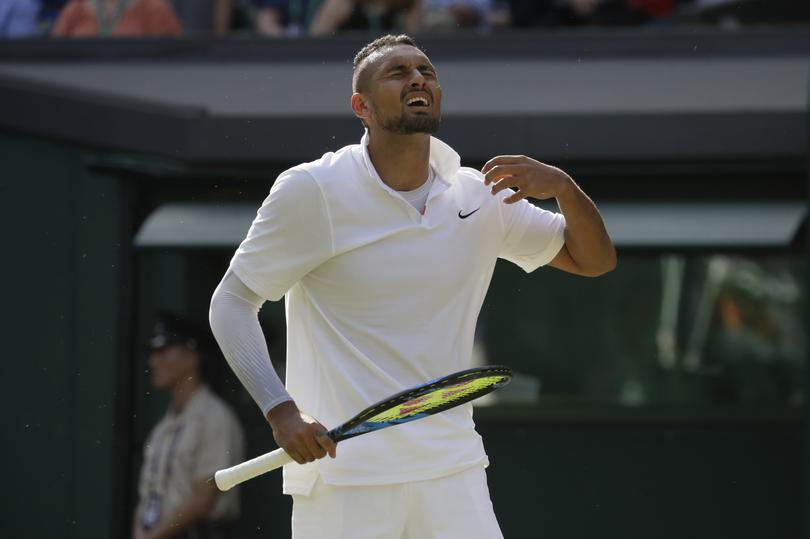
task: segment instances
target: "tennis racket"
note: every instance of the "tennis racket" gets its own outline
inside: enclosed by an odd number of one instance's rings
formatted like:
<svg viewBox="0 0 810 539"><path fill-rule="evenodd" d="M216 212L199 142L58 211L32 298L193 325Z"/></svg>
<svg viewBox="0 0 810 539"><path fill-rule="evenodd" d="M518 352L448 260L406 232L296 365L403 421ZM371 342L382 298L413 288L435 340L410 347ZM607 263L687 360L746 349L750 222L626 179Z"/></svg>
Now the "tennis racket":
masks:
<svg viewBox="0 0 810 539"><path fill-rule="evenodd" d="M366 408L357 415L339 426L329 431L327 435L336 443L369 432L423 418L463 404L486 394L509 383L512 377L511 368L500 366L487 366L464 370L405 390ZM236 485L294 461L282 448L276 450L215 473L214 480L220 491L226 491Z"/></svg>

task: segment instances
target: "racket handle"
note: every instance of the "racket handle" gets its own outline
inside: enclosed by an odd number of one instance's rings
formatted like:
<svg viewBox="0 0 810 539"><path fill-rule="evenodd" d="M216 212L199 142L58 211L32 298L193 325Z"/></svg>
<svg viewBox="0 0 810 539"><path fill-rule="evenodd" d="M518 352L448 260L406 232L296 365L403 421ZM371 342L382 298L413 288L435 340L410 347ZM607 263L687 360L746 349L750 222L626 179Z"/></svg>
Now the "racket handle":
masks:
<svg viewBox="0 0 810 539"><path fill-rule="evenodd" d="M293 460L283 449L279 448L271 452L262 455L229 468L217 471L214 476L214 480L219 490L226 491L243 482L278 468L286 464L293 462Z"/></svg>

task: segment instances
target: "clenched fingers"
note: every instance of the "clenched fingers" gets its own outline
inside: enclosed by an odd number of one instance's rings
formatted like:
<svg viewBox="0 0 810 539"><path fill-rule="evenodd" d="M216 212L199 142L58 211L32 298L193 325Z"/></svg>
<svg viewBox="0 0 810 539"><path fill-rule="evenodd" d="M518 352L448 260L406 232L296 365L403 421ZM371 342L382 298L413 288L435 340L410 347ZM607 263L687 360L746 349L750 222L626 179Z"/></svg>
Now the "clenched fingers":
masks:
<svg viewBox="0 0 810 539"><path fill-rule="evenodd" d="M298 464L305 464L307 461L300 453L291 447L283 447L284 451Z"/></svg>
<svg viewBox="0 0 810 539"><path fill-rule="evenodd" d="M316 440L323 450L332 458L336 458L336 443L324 432L316 436Z"/></svg>
<svg viewBox="0 0 810 539"><path fill-rule="evenodd" d="M283 403L268 413L268 420L273 428L273 435L278 445L284 449L294 461L300 464L304 464L322 458L328 453L334 456L335 449L334 444L326 434L326 428L315 419L299 411L291 400L289 404ZM328 441L322 440L325 436Z"/></svg>
<svg viewBox="0 0 810 539"><path fill-rule="evenodd" d="M306 439L306 435L301 434L294 439L279 445L299 464L304 464L312 461L316 459Z"/></svg>
<svg viewBox="0 0 810 539"><path fill-rule="evenodd" d="M319 423L316 422L307 424L307 428L300 432L293 447L293 451L298 454L303 462L299 462L301 464L319 459L324 457L328 454L334 458L336 450L336 444L329 437L325 428Z"/></svg>

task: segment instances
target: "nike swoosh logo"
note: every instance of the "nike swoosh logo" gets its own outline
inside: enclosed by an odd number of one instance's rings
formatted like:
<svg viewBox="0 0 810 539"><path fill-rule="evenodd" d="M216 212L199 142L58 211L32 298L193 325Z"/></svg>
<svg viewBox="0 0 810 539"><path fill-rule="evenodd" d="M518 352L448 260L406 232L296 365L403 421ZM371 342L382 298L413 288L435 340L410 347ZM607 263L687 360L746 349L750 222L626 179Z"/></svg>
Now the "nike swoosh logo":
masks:
<svg viewBox="0 0 810 539"><path fill-rule="evenodd" d="M462 213L461 209L458 214L458 217L462 219L465 219L475 213L480 209L480 207L466 214L462 214Z"/></svg>

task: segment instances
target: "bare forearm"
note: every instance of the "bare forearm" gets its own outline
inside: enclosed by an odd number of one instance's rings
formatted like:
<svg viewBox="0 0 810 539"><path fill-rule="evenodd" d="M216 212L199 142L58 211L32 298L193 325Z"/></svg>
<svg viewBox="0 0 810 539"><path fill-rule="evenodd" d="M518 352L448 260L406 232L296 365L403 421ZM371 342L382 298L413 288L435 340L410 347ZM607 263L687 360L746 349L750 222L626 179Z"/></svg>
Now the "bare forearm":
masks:
<svg viewBox="0 0 810 539"><path fill-rule="evenodd" d="M583 273L589 275L599 275L612 270L616 265L616 254L614 246L607 232L601 215L593 202L569 176L568 187L562 190L556 197L560 209L566 220L565 239L565 245L572 259Z"/></svg>

